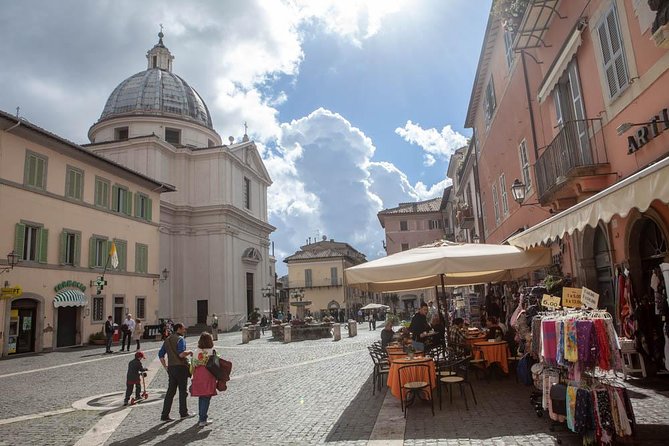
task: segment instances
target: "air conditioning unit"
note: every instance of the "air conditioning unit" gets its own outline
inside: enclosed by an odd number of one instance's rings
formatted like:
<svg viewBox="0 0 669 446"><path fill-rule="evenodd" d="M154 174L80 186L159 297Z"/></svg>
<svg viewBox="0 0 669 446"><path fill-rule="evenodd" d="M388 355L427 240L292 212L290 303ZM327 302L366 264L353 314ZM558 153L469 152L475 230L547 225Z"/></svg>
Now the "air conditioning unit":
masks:
<svg viewBox="0 0 669 446"><path fill-rule="evenodd" d="M657 29L657 30L652 37L656 46L662 48L669 49L669 25L666 24Z"/></svg>

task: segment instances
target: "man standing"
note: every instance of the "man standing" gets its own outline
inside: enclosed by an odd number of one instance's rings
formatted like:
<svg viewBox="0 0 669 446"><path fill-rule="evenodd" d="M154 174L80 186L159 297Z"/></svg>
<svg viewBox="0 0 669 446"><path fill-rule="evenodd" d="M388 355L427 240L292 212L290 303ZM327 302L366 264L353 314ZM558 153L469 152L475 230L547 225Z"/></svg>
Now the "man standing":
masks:
<svg viewBox="0 0 669 446"><path fill-rule="evenodd" d="M128 313L122 325L122 330L123 334L121 351L124 351L126 344L127 339L127 351L130 351L130 347L132 335L135 327L135 322L132 318L132 314Z"/></svg>
<svg viewBox="0 0 669 446"><path fill-rule="evenodd" d="M179 393L179 410L181 418L187 418L195 415L188 412L187 405L187 384L189 376L189 371L188 356L192 356L192 351L186 349L186 342L184 336L186 332L184 325L180 323L176 323L172 334L164 340L163 344L158 354L160 360L168 375L168 388L164 399L164 403L161 416L161 421L174 421L170 416L172 403L178 387ZM167 362L164 356L167 355Z"/></svg>
<svg viewBox="0 0 669 446"><path fill-rule="evenodd" d="M428 305L424 302L422 302L419 309L412 318L409 330L412 334L413 344L414 348L418 351L424 351L425 347L424 340L431 328L427 321Z"/></svg>
<svg viewBox="0 0 669 446"><path fill-rule="evenodd" d="M110 315L105 323L105 327L104 327L106 338L106 352L104 353L113 353L111 349L112 343L112 339L114 332L114 328L113 319L111 315Z"/></svg>

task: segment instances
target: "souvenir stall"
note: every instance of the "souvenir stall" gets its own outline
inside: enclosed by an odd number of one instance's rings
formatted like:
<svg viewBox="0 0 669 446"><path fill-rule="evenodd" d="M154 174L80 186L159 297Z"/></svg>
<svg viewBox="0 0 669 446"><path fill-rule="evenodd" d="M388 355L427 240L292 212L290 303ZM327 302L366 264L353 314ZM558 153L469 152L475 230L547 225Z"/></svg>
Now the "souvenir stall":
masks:
<svg viewBox="0 0 669 446"><path fill-rule="evenodd" d="M540 313L532 319L532 334L531 353L541 361L531 367L536 387L540 390L542 407L554 422L565 423L570 430L582 436L584 444L612 444L634 434L635 417L629 396L625 388L615 385L609 372L622 370L619 342L610 313L600 310L558 310Z"/></svg>

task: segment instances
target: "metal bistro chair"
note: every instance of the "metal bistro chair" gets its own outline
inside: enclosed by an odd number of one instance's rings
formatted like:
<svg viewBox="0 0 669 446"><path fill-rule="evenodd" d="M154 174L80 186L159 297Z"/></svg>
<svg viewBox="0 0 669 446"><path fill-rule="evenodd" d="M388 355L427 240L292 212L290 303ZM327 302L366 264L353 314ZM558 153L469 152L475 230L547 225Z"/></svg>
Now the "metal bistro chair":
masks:
<svg viewBox="0 0 669 446"><path fill-rule="evenodd" d="M434 417L434 404L432 392L432 378L430 366L426 364L413 364L403 366L398 369L398 376L400 388L400 393L401 407L406 419L408 411L408 406L414 402L416 395L425 395L424 399L429 399L431 406L432 414ZM416 376L427 376L427 381L416 380Z"/></svg>
<svg viewBox="0 0 669 446"><path fill-rule="evenodd" d="M373 396L377 387L380 390L383 383L383 376L385 375L386 379L390 369L388 361L384 358L376 351L371 348L369 352L374 364L373 373Z"/></svg>

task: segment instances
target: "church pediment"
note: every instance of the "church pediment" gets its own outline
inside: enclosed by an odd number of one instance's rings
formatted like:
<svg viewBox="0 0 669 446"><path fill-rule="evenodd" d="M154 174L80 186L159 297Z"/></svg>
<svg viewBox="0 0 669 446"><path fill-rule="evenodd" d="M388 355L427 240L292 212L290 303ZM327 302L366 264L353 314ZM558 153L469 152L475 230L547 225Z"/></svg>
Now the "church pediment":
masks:
<svg viewBox="0 0 669 446"><path fill-rule="evenodd" d="M231 153L235 155L241 162L256 174L269 185L273 182L272 181L259 153L254 143L252 142L246 144L241 144L230 149Z"/></svg>
<svg viewBox="0 0 669 446"><path fill-rule="evenodd" d="M262 261L262 256L258 249L251 247L245 250L242 255L242 261L246 262L247 263L256 264Z"/></svg>

